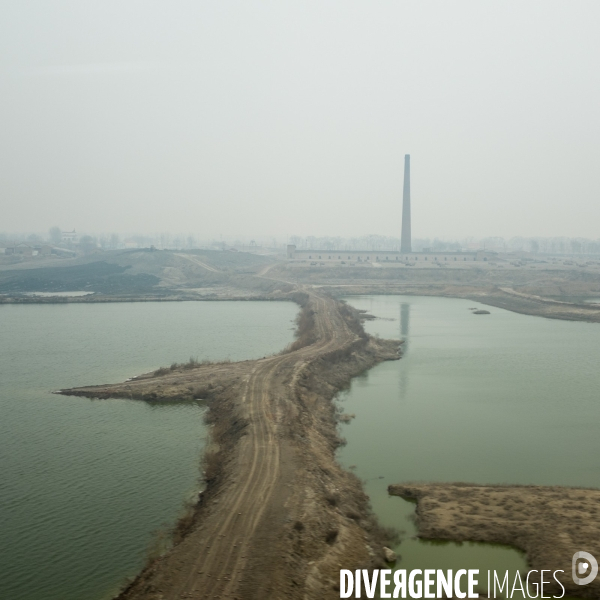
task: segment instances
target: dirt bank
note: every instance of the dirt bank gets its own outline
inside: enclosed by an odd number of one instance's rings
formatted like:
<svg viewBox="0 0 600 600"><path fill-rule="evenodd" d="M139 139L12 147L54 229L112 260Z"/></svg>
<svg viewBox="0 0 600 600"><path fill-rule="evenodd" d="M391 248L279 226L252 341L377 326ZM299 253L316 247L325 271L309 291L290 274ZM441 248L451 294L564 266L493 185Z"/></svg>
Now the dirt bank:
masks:
<svg viewBox="0 0 600 600"><path fill-rule="evenodd" d="M382 284L365 282L361 284L343 285L326 285L320 286L323 290L337 297L356 295L412 295L461 298L523 314L562 320L594 322L600 322L600 306L592 304L568 302L533 295L523 294L509 288L483 287L437 284L426 285L416 284Z"/></svg>
<svg viewBox="0 0 600 600"><path fill-rule="evenodd" d="M420 538L460 541L479 541L511 545L524 551L531 569L555 571L560 568L565 572L556 574L567 591L566 595L587 598L600 598L600 577L588 585L582 586L574 584L571 574L571 565L573 553L583 550L600 557L600 490L575 488L532 486L488 486L464 484L396 484L388 487L389 494L417 500L417 525ZM546 594L562 595L561 587L556 584L544 586Z"/></svg>
<svg viewBox="0 0 600 600"><path fill-rule="evenodd" d="M479 262L449 265L444 267L423 264L410 267L403 265L357 266L328 263L324 266L281 261L251 254L209 251L153 251L149 250L107 251L97 256L47 262L0 267L0 303L24 303L111 302L240 299L281 299L303 285L326 290L337 295L367 294L422 294L465 298L525 314L561 319L600 322L600 306L556 301L559 296L597 297L600 292L600 264L589 262L582 266L568 261L540 261L516 268L511 261ZM75 298L43 298L25 296L27 292L56 292L73 290L91 291L93 295Z"/></svg>
<svg viewBox="0 0 600 600"><path fill-rule="evenodd" d="M504 268L488 263L474 263L470 266L446 268L429 268L389 266L385 268L338 266L334 264L321 267L312 267L300 264L279 263L271 268L271 274L287 281L307 283L337 296L361 294L405 294L455 297L468 299L520 313L558 319L600 322L600 307L582 303L558 301L554 298L561 295L595 296L600 292L600 268L558 267L552 264L538 264L535 269L531 268L524 269Z"/></svg>
<svg viewBox="0 0 600 600"><path fill-rule="evenodd" d="M213 426L204 466L206 486L193 513L180 523L175 547L167 554L151 562L132 584L120 594L120 599L231 598L338 598L339 569L382 564L386 533L378 528L358 478L338 467L334 452L341 442L337 434L337 415L332 399L354 376L383 360L399 359L399 343L372 338L364 333L357 310L322 294L309 291L294 297L304 305L298 319L299 339L285 353L260 360L180 367L149 374L121 384L63 390L63 394L102 398L119 397L158 400L205 399L209 406L208 417Z"/></svg>

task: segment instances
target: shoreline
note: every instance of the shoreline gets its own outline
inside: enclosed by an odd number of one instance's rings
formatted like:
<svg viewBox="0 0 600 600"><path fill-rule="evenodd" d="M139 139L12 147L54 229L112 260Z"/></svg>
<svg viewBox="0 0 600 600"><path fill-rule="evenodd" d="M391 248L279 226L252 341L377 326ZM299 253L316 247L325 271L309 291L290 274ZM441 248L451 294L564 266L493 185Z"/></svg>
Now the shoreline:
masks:
<svg viewBox="0 0 600 600"><path fill-rule="evenodd" d="M122 600L135 599L195 597L201 591L210 590L209 597L228 595L246 597L336 598L339 563L370 567L382 564L389 533L378 526L360 481L336 462L335 451L342 442L337 431L337 416L332 398L355 376L383 360L398 360L400 342L373 339L362 330L360 313L345 304L320 294L301 292L292 298L301 304L297 342L281 354L254 361L204 365L159 376L144 375L121 384L62 390L62 394L101 398L118 397L171 401L190 394L208 401L208 421L212 426L210 448L202 461L207 488L199 497L196 508L177 524L173 549L151 562L117 597Z"/></svg>
<svg viewBox="0 0 600 600"><path fill-rule="evenodd" d="M224 296L222 295L202 297L190 295L170 296L163 297L159 296L130 296L126 297L116 296L89 296L58 297L60 296L47 297L14 297L4 298L0 297L0 305L4 304L8 305L13 304L59 304L82 303L92 304L97 303L122 303L149 302L183 302L232 301L290 301L289 296L276 296L272 295L256 296L241 295L239 296Z"/></svg>
<svg viewBox="0 0 600 600"><path fill-rule="evenodd" d="M597 519L597 508L600 503L600 489L525 485L485 485L461 483L393 484L388 487L388 493L417 503L416 522L419 535L422 539L462 542L466 541L504 544L525 552L530 568L539 572L543 569L551 572L559 569L564 572L557 576L566 590L567 595L585 598L597 598L600 593L600 581L596 580L585 586L576 585L570 575L573 554L583 549L597 556L600 552L600 524ZM560 587L553 582L547 587L551 594L562 594Z"/></svg>
<svg viewBox="0 0 600 600"><path fill-rule="evenodd" d="M438 285L411 285L353 284L347 285L325 284L311 287L328 293L337 298L358 295L390 295L429 296L465 299L522 314L561 320L600 323L600 305L594 304L569 302L528 294L524 294L508 288L495 288L485 289L473 287ZM291 301L289 293L260 295L229 295L219 294L204 296L186 294L163 296L111 296L95 295L67 297L0 297L0 305L24 304L117 303L153 302L268 301Z"/></svg>
<svg viewBox="0 0 600 600"><path fill-rule="evenodd" d="M152 562L117 596L118 600L172 598L214 586L215 575L225 588L209 596L235 592L249 598L284 594L293 598L336 597L336 569L339 563L375 568L383 565L381 548L387 544L386 532L379 529L360 481L337 465L335 451L341 442L336 431L337 423L332 399L356 375L383 360L389 360L390 343L368 337L360 324L367 316L353 309L332 327L330 322L343 304L317 292L296 292L297 296L193 298L162 298L158 301L294 300L301 305L298 343L286 353L255 361L206 365L157 377L146 374L120 384L60 391L64 394L103 398L115 396L149 401L203 398L209 405L209 420L215 429L210 446L218 450L205 456L207 489L200 495L198 503L175 527L174 548ZM250 382L257 383L256 370L267 380L279 367L274 362L298 353L294 360L282 362L276 394L289 387L293 392L282 407L267 398L270 409L254 418L279 421L269 444L281 437L277 454L267 465L287 463L277 482L270 481L273 504L258 507L259 516L245 544L247 555L232 558L231 541L222 540L219 527L224 518L234 516L219 506L236 501L235 510L243 506L237 482L241 475L240 449L254 420L245 414L239 400L245 401ZM565 312L565 304L499 291L513 300L512 308L493 303L495 298L477 290L444 286L443 290L413 286L410 290L366 286L343 286L343 294L400 294L463 298L525 314L568 320L600 321L600 309L585 305L587 318ZM309 529L303 519L288 516L291 505L298 516L308 502L307 491L320 497L321 506L311 507L316 519ZM294 430L313 409L319 411L318 418L303 424L303 435ZM300 455L300 468L305 470L302 486L292 474L297 470ZM216 567L214 572L198 571L205 560ZM283 521L288 524L277 528L266 526L265 521ZM207 552L203 559L189 562L202 548ZM317 302L329 304L324 321L319 314L323 309ZM347 339L336 341L340 322ZM339 513L359 527L339 523ZM547 307L560 306L560 313L547 314ZM180 574L182 563L189 572L184 582ZM310 462L319 464L319 473L310 472ZM334 346L333 350L318 346L325 340ZM241 548L244 541L236 537L234 548ZM322 286L321 291L333 291L337 286ZM133 297L108 300L136 302ZM582 306L570 302L566 311ZM228 565L237 564L235 577ZM265 402L264 391L256 409ZM295 496L304 496L303 500L295 504ZM317 447L318 460L310 446ZM258 469L265 458L255 462ZM273 584L260 582L267 577ZM313 346L319 350L315 353L309 351Z"/></svg>
<svg viewBox="0 0 600 600"><path fill-rule="evenodd" d="M357 295L392 295L429 296L464 299L522 314L559 320L595 323L600 323L600 305L567 302L517 293L510 293L504 290L494 289L469 288L461 286L450 286L442 284L438 286L404 285L396 287L365 284L364 285L342 286L329 285L322 287L338 297Z"/></svg>

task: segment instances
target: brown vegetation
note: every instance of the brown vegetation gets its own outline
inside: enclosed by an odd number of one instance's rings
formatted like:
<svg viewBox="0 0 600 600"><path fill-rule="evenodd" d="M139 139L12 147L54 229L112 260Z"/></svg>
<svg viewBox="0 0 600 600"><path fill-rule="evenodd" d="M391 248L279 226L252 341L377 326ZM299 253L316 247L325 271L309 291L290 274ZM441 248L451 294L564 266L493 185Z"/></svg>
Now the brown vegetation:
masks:
<svg viewBox="0 0 600 600"><path fill-rule="evenodd" d="M299 293L295 298L302 306L298 320L298 340L285 353L255 361L202 365L195 361L133 379L122 384L65 390L61 393L102 398L118 397L173 401L201 397L208 404L207 418L211 426L211 439L203 460L204 489L194 510L185 514L176 528L175 546L165 555L150 562L141 575L121 594L120 598L156 600L186 597L293 598L336 598L340 564L348 568L383 566L382 547L392 542L392 533L378 527L359 479L336 464L335 451L342 442L337 432L338 415L332 399L352 378L380 361L399 358L399 343L371 338L363 332L359 313L347 305L316 293Z"/></svg>
<svg viewBox="0 0 600 600"><path fill-rule="evenodd" d="M465 484L400 484L388 486L389 494L417 500L417 524L420 537L441 540L490 542L511 545L524 551L531 569L556 571L562 569L557 575L570 596L596 598L600 597L600 577L586 586L575 585L571 576L571 561L574 553L582 550L600 558L600 490L562 487L477 485ZM545 586L546 594L562 595L561 588L556 583Z"/></svg>
<svg viewBox="0 0 600 600"><path fill-rule="evenodd" d="M518 312L555 318L600 321L600 307L555 301L539 296L577 291L583 294L600 290L598 273L549 269L501 271L490 265L478 265L467 269L309 268L281 265L260 272L235 270L204 256L197 260L164 254L162 265L153 267L161 280L153 300L212 299L292 299L302 307L297 322L297 338L284 353L254 362L202 364L195 360L166 367L122 384L68 390L62 393L104 398L117 396L152 401L186 401L199 398L206 401L213 434L203 462L205 489L176 527L173 550L150 562L142 574L121 594L122 599L162 600L185 597L287 598L335 598L339 567L377 566L390 534L378 528L359 480L336 465L335 450L342 442L335 427L339 417L330 400L351 378L380 361L397 357L397 344L367 337L360 322L369 317L325 295L366 293L430 295L460 297ZM583 542L584 516L594 508L582 501L581 515L558 498L548 500L554 511L542 514L534 495L520 495L524 508L511 499L511 518L500 511L501 498L493 519L484 516L493 502L490 493L464 512L464 488L455 498L428 505L425 492L419 502L420 534L427 536L427 515L444 514L447 521L433 521L432 538L508 542L527 551L533 565L539 549L547 561L552 544ZM131 295L86 297L72 301L135 301L149 296ZM559 525L560 539L541 535L556 525L550 515L568 515L570 520ZM302 283L315 283L322 289L318 294ZM456 510L443 512L445 505L454 502ZM486 486L472 486L469 493ZM498 488L506 490L535 488Z"/></svg>
<svg viewBox="0 0 600 600"><path fill-rule="evenodd" d="M285 349L284 352L292 352L298 350L315 342L317 338L317 334L315 326L315 314L313 309L309 304L309 295L305 293L297 292L292 295L292 299L301 307L296 319L296 329L295 334L296 340Z"/></svg>

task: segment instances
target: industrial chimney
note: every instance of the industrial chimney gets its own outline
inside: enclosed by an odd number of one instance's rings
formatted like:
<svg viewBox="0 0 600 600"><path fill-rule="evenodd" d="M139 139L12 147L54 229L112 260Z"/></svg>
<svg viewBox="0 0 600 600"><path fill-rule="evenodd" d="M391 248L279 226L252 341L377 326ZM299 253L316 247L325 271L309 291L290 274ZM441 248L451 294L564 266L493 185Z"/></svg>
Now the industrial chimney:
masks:
<svg viewBox="0 0 600 600"><path fill-rule="evenodd" d="M411 234L411 217L410 194L410 154L405 154L404 171L403 201L402 218L401 241L401 253L412 253Z"/></svg>

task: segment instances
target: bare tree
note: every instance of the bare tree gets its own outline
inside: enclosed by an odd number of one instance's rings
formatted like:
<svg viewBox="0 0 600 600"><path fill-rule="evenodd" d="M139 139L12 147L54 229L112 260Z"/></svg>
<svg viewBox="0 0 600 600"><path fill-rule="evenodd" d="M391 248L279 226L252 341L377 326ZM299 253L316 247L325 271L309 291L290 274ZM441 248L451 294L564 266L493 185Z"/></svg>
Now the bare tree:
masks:
<svg viewBox="0 0 600 600"><path fill-rule="evenodd" d="M50 228L49 233L49 237L51 242L55 245L61 244L62 238L61 230L58 226L54 226Z"/></svg>
<svg viewBox="0 0 600 600"><path fill-rule="evenodd" d="M83 252L87 254L93 251L97 246L96 239L88 235L86 235L81 238L80 243L80 247Z"/></svg>

